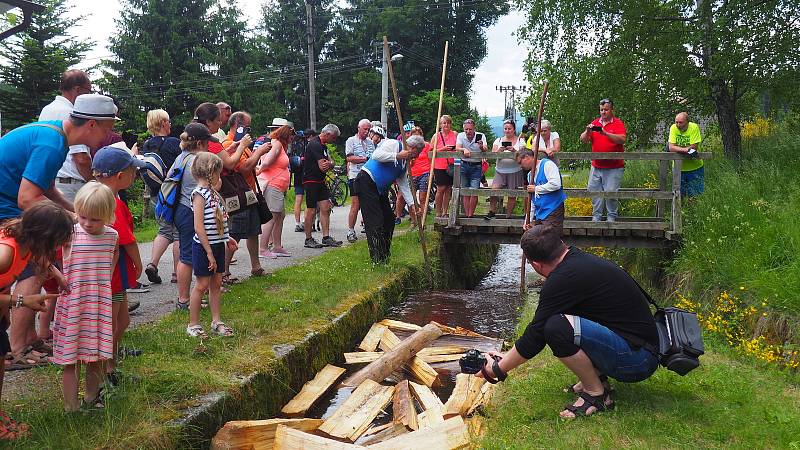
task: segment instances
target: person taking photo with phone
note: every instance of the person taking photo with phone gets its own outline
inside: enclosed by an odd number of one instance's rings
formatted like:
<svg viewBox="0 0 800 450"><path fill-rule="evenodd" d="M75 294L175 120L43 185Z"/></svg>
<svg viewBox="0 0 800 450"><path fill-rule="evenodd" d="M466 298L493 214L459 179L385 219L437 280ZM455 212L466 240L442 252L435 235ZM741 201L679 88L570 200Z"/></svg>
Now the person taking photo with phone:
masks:
<svg viewBox="0 0 800 450"><path fill-rule="evenodd" d="M457 135L456 146L456 151L462 152L464 155L461 166L461 187L475 189L479 188L482 175L482 159L479 153L487 151L488 147L484 133L476 133L475 126L475 121L469 117L463 123L463 131ZM477 196L472 195L463 197L466 217L473 217L476 209L478 198Z"/></svg>

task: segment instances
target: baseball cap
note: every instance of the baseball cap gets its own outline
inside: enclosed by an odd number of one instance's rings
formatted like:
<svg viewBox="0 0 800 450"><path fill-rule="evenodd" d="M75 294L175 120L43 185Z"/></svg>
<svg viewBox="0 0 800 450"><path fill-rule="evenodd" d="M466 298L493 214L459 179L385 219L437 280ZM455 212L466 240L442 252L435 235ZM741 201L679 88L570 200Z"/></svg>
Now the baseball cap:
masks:
<svg viewBox="0 0 800 450"><path fill-rule="evenodd" d="M187 124L184 130L188 140L191 141L207 140L213 142L220 142L217 138L211 135L209 130L205 125L201 123L193 122L194 123Z"/></svg>
<svg viewBox="0 0 800 450"><path fill-rule="evenodd" d="M116 116L118 109L111 97L106 96L99 94L85 94L77 96L70 116L76 118L94 120L121 120Z"/></svg>
<svg viewBox="0 0 800 450"><path fill-rule="evenodd" d="M138 169L144 168L147 165L145 161L134 158L131 154L124 150L116 147L107 146L98 150L93 159L92 164L92 170L99 173L100 177L107 177L112 176L132 166Z"/></svg>

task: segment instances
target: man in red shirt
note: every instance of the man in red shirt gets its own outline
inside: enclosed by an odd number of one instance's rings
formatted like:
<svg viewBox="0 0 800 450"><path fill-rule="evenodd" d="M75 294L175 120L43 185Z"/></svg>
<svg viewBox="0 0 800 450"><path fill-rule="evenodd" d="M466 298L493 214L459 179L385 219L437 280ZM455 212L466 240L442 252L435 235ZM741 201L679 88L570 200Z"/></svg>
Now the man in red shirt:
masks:
<svg viewBox="0 0 800 450"><path fill-rule="evenodd" d="M623 152L626 139L626 128L622 121L614 116L612 100L604 99L599 103L600 117L587 125L585 130L580 136L580 140L585 143L590 143L592 147L592 152ZM616 192L620 188L624 170L624 160L618 159L598 159L592 161L587 190L591 191ZM592 198L592 221L600 221L602 217L604 204L607 211L607 220L615 223L618 213L619 201L615 199Z"/></svg>

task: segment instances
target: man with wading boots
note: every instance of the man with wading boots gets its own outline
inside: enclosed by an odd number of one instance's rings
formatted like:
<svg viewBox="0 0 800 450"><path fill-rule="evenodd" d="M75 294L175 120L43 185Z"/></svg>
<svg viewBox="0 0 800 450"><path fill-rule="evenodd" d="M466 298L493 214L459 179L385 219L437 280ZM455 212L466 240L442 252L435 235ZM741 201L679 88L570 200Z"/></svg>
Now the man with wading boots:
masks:
<svg viewBox="0 0 800 450"><path fill-rule="evenodd" d="M385 139L385 131L381 126L374 126L371 131L378 141L371 157L363 166L353 183L353 192L358 195L371 258L375 264L386 262L390 255L391 242L395 224L395 215L389 203L388 190L392 183L397 182L400 191L404 198L413 199L407 176L407 165L410 160L416 157L425 145L424 139L420 136L410 136L406 142L409 148L401 150L401 143L393 139Z"/></svg>
<svg viewBox="0 0 800 450"><path fill-rule="evenodd" d="M659 339L654 319L645 294L634 279L614 263L564 244L555 228L544 225L537 225L524 233L520 244L527 260L538 273L546 278L533 320L511 350L504 354L489 352L484 370L488 376L503 380L508 372L535 356L548 344L554 355L578 377L578 383L568 386L565 391L579 395L575 402L566 405L559 415L564 418L574 418L579 415L587 415L614 408L608 377L627 383L641 381L650 377L659 365L657 351ZM477 376L484 376L480 371Z"/></svg>

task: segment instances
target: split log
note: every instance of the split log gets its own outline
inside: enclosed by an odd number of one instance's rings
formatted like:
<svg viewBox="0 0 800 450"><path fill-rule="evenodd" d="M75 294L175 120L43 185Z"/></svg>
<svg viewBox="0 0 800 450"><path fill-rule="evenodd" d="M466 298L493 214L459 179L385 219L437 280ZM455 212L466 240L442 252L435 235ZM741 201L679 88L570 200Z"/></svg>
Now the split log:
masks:
<svg viewBox="0 0 800 450"><path fill-rule="evenodd" d="M436 325L428 324L392 349L387 351L377 360L363 368L345 382L352 386L360 385L362 381L367 379L379 382L384 379L396 369L402 366L411 359L423 348L443 334ZM410 366L411 373L427 384L435 381L437 374L431 367L416 357ZM391 333L389 330L384 333L384 338ZM434 376L430 377L431 371Z"/></svg>
<svg viewBox="0 0 800 450"><path fill-rule="evenodd" d="M384 333L387 329L387 327L378 323L374 323L357 348L366 352L374 352L377 348L380 341Z"/></svg>
<svg viewBox="0 0 800 450"><path fill-rule="evenodd" d="M430 450L451 450L465 448L469 446L470 440L468 428L464 421L459 415L443 422L440 424L431 428L422 429L399 436L369 447L370 449L379 450L417 450L421 449Z"/></svg>
<svg viewBox="0 0 800 450"><path fill-rule="evenodd" d="M301 449L306 450L339 450L364 449L365 447L337 441L319 436L292 429L286 426L280 425L276 432L274 447L261 447L258 449L293 450Z"/></svg>
<svg viewBox="0 0 800 450"><path fill-rule="evenodd" d="M403 425L390 422L386 424L376 427L367 431L363 436L359 445L370 446L393 438L409 432L408 428Z"/></svg>
<svg viewBox="0 0 800 450"><path fill-rule="evenodd" d="M318 429L333 437L344 438L354 441L365 432L371 423L386 405L391 401L395 386L383 386L374 381L367 379L362 382L344 402Z"/></svg>
<svg viewBox="0 0 800 450"><path fill-rule="evenodd" d="M320 419L271 419L267 420L243 421L229 421L220 429L212 440L210 449L215 450L237 450L272 449L276 438L276 431L280 426L301 431L314 431L324 422Z"/></svg>
<svg viewBox="0 0 800 450"><path fill-rule="evenodd" d="M425 348L417 353L417 357L422 359L426 363L431 363L455 361L461 358L466 350L463 347L450 346L446 347L431 347ZM344 352L345 364L360 364L373 362L383 356L384 352L361 351L357 352Z"/></svg>
<svg viewBox="0 0 800 450"><path fill-rule="evenodd" d="M383 319L378 323L392 329L402 330L407 331L417 331L423 328L418 325L404 322L390 319Z"/></svg>
<svg viewBox="0 0 800 450"><path fill-rule="evenodd" d="M402 424L413 430L419 429L417 418L417 413L414 404L412 395L410 391L408 380L403 380L395 386L393 398L393 422L397 424Z"/></svg>
<svg viewBox="0 0 800 450"><path fill-rule="evenodd" d="M397 347L402 341L397 335L389 330L386 330L383 335L379 343L379 349L385 352L389 351Z"/></svg>
<svg viewBox="0 0 800 450"><path fill-rule="evenodd" d="M455 335L492 339L487 336L483 335L471 330L458 326L454 328L446 325L440 324L438 322L432 321L432 323L439 327L444 333Z"/></svg>
<svg viewBox="0 0 800 450"><path fill-rule="evenodd" d="M346 372L346 369L338 367L328 364L311 380L306 383L298 394L288 403L282 408L281 412L289 417L302 417L325 392Z"/></svg>
<svg viewBox="0 0 800 450"><path fill-rule="evenodd" d="M450 397L445 404L444 411L445 417L456 415L464 416L476 400L481 391L481 387L485 383L484 379L475 377L474 375L461 373L456 375L456 385Z"/></svg>
<svg viewBox="0 0 800 450"><path fill-rule="evenodd" d="M466 414L468 416L472 415L479 407L486 405L490 402L492 395L494 394L496 385L489 383L484 383L481 388L480 393L472 404L467 411Z"/></svg>
<svg viewBox="0 0 800 450"><path fill-rule="evenodd" d="M366 351L362 351L358 352L348 352L344 353L345 364L355 364L370 363L377 360L384 355L384 352Z"/></svg>
<svg viewBox="0 0 800 450"><path fill-rule="evenodd" d="M429 428L444 422L444 405L436 394L427 386L411 382L409 382L413 394L424 410L423 412L418 415L419 428Z"/></svg>
<svg viewBox="0 0 800 450"><path fill-rule="evenodd" d="M464 355L459 353L460 354L447 354L431 355L419 356L419 358L426 363L431 364L436 363L457 361Z"/></svg>

